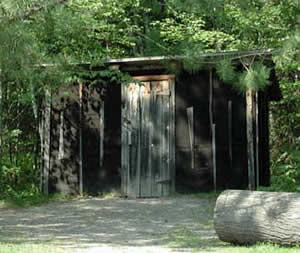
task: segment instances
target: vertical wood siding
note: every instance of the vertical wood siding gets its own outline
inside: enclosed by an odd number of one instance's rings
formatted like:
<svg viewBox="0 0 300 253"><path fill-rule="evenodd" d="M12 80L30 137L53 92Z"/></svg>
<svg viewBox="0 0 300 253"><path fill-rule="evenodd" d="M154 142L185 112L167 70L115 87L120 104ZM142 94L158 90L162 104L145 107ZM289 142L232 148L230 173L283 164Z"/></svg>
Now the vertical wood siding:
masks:
<svg viewBox="0 0 300 253"><path fill-rule="evenodd" d="M142 84L134 83L122 86L122 162L121 166L122 170L122 191L124 195L135 197L154 197L167 196L174 187L174 168L175 170L174 156L170 152L174 152L173 143L174 134L172 135L174 127L174 105L173 101L174 91L174 84L170 77L165 78L161 76L153 77L141 77Z"/></svg>

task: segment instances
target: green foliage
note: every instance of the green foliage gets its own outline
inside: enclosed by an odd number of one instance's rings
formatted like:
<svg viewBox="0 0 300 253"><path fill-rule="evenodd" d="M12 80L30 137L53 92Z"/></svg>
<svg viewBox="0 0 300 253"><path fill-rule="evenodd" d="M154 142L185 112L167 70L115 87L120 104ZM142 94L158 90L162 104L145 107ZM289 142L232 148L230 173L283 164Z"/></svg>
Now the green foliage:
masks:
<svg viewBox="0 0 300 253"><path fill-rule="evenodd" d="M300 151L300 115L299 111L300 105L300 82L298 81L293 82L290 78L295 78L296 72L293 71L294 67L287 65L284 67L290 71L283 74L283 79L280 83L283 97L280 101L271 103L270 109L272 113L270 121L271 131L270 145L271 149L271 154L272 190L291 191L300 191Z"/></svg>
<svg viewBox="0 0 300 253"><path fill-rule="evenodd" d="M299 62L300 56L300 25L298 25L297 29L294 34L291 35L285 42L282 49L274 58L277 65L277 71L279 71L283 76L285 72L286 73L296 71L300 71L300 60Z"/></svg>
<svg viewBox="0 0 300 253"><path fill-rule="evenodd" d="M237 91L245 93L248 89L252 89L256 91L262 90L266 88L266 86L270 83L269 79L271 70L260 62L250 63L250 67L243 62L244 71L240 71L236 70L232 63L230 59L224 59L217 64L217 73L222 80L226 83L231 84Z"/></svg>
<svg viewBox="0 0 300 253"><path fill-rule="evenodd" d="M251 66L239 76L239 87L242 91L246 91L247 89L260 90L264 89L269 83L269 81L270 69L260 63L255 63Z"/></svg>
<svg viewBox="0 0 300 253"><path fill-rule="evenodd" d="M33 158L30 152L25 154L19 153L18 156L14 156L10 155L10 157L2 157L2 164L0 172L0 199L14 199L28 197L36 195L39 191L39 171L36 169L34 169ZM13 156L14 160L10 160Z"/></svg>
<svg viewBox="0 0 300 253"><path fill-rule="evenodd" d="M230 59L223 59L217 63L217 73L222 80L226 83L236 83L236 79L237 75L235 70L233 64L232 64Z"/></svg>
<svg viewBox="0 0 300 253"><path fill-rule="evenodd" d="M273 160L271 168L272 177L271 178L271 187L260 187L259 190L267 191L290 192L300 192L300 150L295 149L287 146L280 149L280 155L277 160Z"/></svg>

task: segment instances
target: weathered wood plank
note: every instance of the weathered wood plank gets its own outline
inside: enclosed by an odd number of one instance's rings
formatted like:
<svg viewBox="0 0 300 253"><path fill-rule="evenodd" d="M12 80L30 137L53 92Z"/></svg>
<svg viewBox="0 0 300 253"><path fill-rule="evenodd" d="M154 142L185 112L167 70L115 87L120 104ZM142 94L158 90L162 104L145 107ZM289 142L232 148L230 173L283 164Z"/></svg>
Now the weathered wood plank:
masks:
<svg viewBox="0 0 300 253"><path fill-rule="evenodd" d="M132 197L158 197L168 195L170 191L170 183L156 183L162 180L170 180L171 175L170 158L170 150L171 146L170 141L170 127L176 128L170 125L175 116L171 114L170 105L171 92L170 91L170 80L155 80L161 78L152 77L154 81L148 81L148 78L139 78L143 83L142 85L133 83L122 89L122 99L123 103L122 110L122 170L129 170L129 176L122 175L130 180L122 179L123 185L128 183L128 189L126 194ZM124 145L128 145L125 140L124 133L128 127L124 127L129 122L132 130L130 134L131 138L130 152L126 153ZM129 153L130 166L127 168L125 165L126 161L125 157ZM121 191L126 192L124 185Z"/></svg>
<svg viewBox="0 0 300 253"><path fill-rule="evenodd" d="M160 118L161 118L158 103L159 105L159 98L156 94L156 88L157 82L152 82L151 81L153 98L151 106L152 108L152 114L151 116L153 124L153 130L154 128L152 139L152 163L153 165L151 169L152 171L152 193L153 197L159 197L161 193L161 186L157 184L156 185L156 181L160 180L160 161L159 157L160 151L160 135L159 131L160 127Z"/></svg>
<svg viewBox="0 0 300 253"><path fill-rule="evenodd" d="M149 110L149 143L148 141L149 148L148 146L149 151L149 155L148 164L149 171L150 191L150 196L154 196L155 186L153 166L155 166L153 162L153 153L154 151L153 146L154 130L155 132L154 125L154 116L155 109L154 111L153 105L155 97L152 86L152 84L150 81L149 86L150 91Z"/></svg>
<svg viewBox="0 0 300 253"><path fill-rule="evenodd" d="M211 130L212 128L212 126L214 122L213 115L214 117L213 112L213 76L212 69L210 69L209 74L209 119Z"/></svg>
<svg viewBox="0 0 300 253"><path fill-rule="evenodd" d="M132 144L130 147L129 160L130 158L129 177L129 181L128 187L129 191L128 194L133 197L138 197L140 193L139 171L140 169L140 140L140 98L139 100L140 90L139 85L133 83L128 86L127 87L128 106L127 109L127 118L128 124L132 130L131 133L132 140Z"/></svg>
<svg viewBox="0 0 300 253"><path fill-rule="evenodd" d="M60 111L60 115L59 130L59 144L58 159L63 159L64 157L64 138L65 140L64 133L64 112L65 108L64 103L62 103Z"/></svg>
<svg viewBox="0 0 300 253"><path fill-rule="evenodd" d="M214 190L216 193L217 187L217 176L216 159L216 124L213 124L212 127L212 148L213 162L212 160L213 168L213 182Z"/></svg>
<svg viewBox="0 0 300 253"><path fill-rule="evenodd" d="M141 197L151 197L151 180L149 176L151 168L149 165L150 156L149 141L149 133L150 129L149 125L150 121L150 95L151 91L149 82L144 82L142 87L140 87L141 91L140 97L141 105L140 110L141 108L141 118L140 122L141 126L141 143L140 150L141 156L140 173L141 171L140 178L140 187Z"/></svg>
<svg viewBox="0 0 300 253"><path fill-rule="evenodd" d="M188 122L189 134L190 144L191 162L191 169L193 169L195 168L194 149L194 109L193 107L189 107L188 109L187 107L187 114Z"/></svg>
<svg viewBox="0 0 300 253"><path fill-rule="evenodd" d="M102 102L100 109L99 115L100 113L99 123L100 127L99 132L100 141L99 139L99 150L100 152L99 157L100 155L99 164L100 168L103 167L104 157L104 139L105 117L105 104L106 103Z"/></svg>
<svg viewBox="0 0 300 253"><path fill-rule="evenodd" d="M41 117L40 124L39 122L40 140L41 149L42 162L40 170L40 192L43 193L43 183L44 185L43 179L44 169L45 157L44 151L45 141L45 133L46 135L45 128L45 102L44 100L42 107L43 113L42 111Z"/></svg>
<svg viewBox="0 0 300 253"><path fill-rule="evenodd" d="M248 162L248 186L249 190L254 190L255 188L255 175L254 171L255 171L254 150L254 144L253 123L253 114L254 100L253 102L254 97L254 93L253 89L248 89L246 93L246 109L247 129L247 142Z"/></svg>
<svg viewBox="0 0 300 253"><path fill-rule="evenodd" d="M168 134L169 116L169 107L168 109L169 103L169 96L161 95L157 94L162 97L161 98L162 102L161 106L162 114L162 130L161 128L162 134L162 150L161 157L162 165L162 169L161 180L165 180L169 178L169 160L168 162L169 156L169 138ZM169 193L169 184L162 184L162 196L167 196ZM169 89L167 92L169 93ZM165 94L166 92L162 93Z"/></svg>
<svg viewBox="0 0 300 253"><path fill-rule="evenodd" d="M175 156L175 77L173 76L174 77L170 77L169 82L171 95L170 100L170 116L169 135L169 139L170 137L169 144L169 155L170 163L169 161L170 170L171 186L170 191L174 193L175 191L175 181L176 175Z"/></svg>
<svg viewBox="0 0 300 253"><path fill-rule="evenodd" d="M129 167L128 169L129 162L128 155L130 146L129 148L127 141L128 141L128 137L127 121L126 117L127 101L127 90L125 85L122 85L121 88L122 109L121 114L121 192L123 196L127 196L128 195L128 191L129 171Z"/></svg>
<svg viewBox="0 0 300 253"><path fill-rule="evenodd" d="M149 81L147 82L154 81L162 81L172 79L176 78L175 77L175 75L148 75L146 76L137 76L131 77L135 80L142 81Z"/></svg>
<svg viewBox="0 0 300 253"><path fill-rule="evenodd" d="M79 115L80 113L79 120L79 191L80 195L83 195L83 85L81 82L79 85Z"/></svg>
<svg viewBox="0 0 300 253"><path fill-rule="evenodd" d="M232 102L230 99L228 102L228 144L229 156L229 160L230 168L231 170L233 165L232 148Z"/></svg>
<svg viewBox="0 0 300 253"><path fill-rule="evenodd" d="M141 99L142 101L141 94L141 87L138 87L138 91L137 106L138 107L137 112L138 112L137 119L137 124L135 125L137 129L138 144L137 145L137 152L136 171L136 191L137 197L140 197L141 195L141 152L142 154L141 147L141 141L142 135L141 137L142 131L142 110Z"/></svg>
<svg viewBox="0 0 300 253"><path fill-rule="evenodd" d="M255 156L256 164L256 187L258 187L260 183L259 182L259 177L260 179L259 172L259 152L260 154L259 149L260 145L259 141L259 131L260 133L259 124L259 94L256 90L255 95L255 126L256 144L256 149L255 147L256 152Z"/></svg>

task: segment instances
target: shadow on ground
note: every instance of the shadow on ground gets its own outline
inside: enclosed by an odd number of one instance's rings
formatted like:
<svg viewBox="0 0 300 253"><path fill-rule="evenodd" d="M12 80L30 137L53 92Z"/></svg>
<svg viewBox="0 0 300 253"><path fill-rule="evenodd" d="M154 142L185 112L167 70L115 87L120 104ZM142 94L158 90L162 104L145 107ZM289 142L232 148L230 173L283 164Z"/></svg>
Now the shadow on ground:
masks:
<svg viewBox="0 0 300 253"><path fill-rule="evenodd" d="M132 200L120 199L105 199L94 198L88 199L55 202L44 206L18 209L1 210L0 215L0 242L15 243L49 243L77 249L103 247L111 247L116 248L129 247L190 248L199 248L216 247L223 245L217 238L213 228L213 211L216 200L210 199L187 198L145 199Z"/></svg>

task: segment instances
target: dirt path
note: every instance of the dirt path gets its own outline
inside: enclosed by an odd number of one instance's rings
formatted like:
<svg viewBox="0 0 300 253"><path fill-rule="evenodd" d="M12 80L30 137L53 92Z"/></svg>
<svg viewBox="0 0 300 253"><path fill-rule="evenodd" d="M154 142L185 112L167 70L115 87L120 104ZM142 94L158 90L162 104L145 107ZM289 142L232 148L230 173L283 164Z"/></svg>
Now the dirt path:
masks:
<svg viewBox="0 0 300 253"><path fill-rule="evenodd" d="M128 200L124 199L101 199L97 198L55 202L42 206L23 209L0 209L0 242L27 243L36 243L40 242L51 243L70 248L71 252L81 253L108 252L179 252L190 252L194 248L204 248L217 240L212 223L215 201L206 199L178 197L178 198Z"/></svg>

